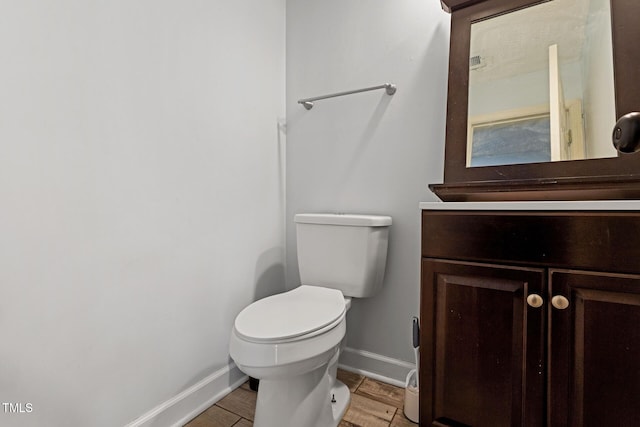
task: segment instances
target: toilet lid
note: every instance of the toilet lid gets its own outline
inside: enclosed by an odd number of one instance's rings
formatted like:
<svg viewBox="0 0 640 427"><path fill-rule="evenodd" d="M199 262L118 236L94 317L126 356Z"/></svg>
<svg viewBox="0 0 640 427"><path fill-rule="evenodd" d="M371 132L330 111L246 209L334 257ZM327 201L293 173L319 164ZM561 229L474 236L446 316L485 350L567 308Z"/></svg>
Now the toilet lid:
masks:
<svg viewBox="0 0 640 427"><path fill-rule="evenodd" d="M260 342L282 340L286 340L309 334L322 328L335 321L345 313L345 302L341 291L333 289L303 285L290 291L268 297L253 303L241 311L235 321L235 327L236 333L247 340Z"/></svg>

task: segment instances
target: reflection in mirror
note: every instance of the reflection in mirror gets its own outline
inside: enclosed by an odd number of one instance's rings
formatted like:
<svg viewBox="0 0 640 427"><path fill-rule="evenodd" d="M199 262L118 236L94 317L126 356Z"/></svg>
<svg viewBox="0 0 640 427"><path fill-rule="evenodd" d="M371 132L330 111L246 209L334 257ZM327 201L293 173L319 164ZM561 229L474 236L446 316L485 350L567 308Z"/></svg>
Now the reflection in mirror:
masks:
<svg viewBox="0 0 640 427"><path fill-rule="evenodd" d="M467 166L472 167L611 157L617 154L611 143L611 130L616 121L614 92L610 0L554 0L471 24L468 121Z"/></svg>

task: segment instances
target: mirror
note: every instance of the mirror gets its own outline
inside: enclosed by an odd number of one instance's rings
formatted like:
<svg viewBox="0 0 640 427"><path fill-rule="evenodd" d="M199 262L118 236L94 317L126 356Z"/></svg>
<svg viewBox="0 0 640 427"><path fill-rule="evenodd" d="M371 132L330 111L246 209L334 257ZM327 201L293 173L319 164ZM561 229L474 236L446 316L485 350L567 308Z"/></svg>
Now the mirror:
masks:
<svg viewBox="0 0 640 427"><path fill-rule="evenodd" d="M631 112L640 112L640 25L636 22L640 12L640 0L438 0L451 15L451 39L449 61L446 137L443 182L429 184L429 188L443 201L577 200L640 199L640 153L617 154L612 147L612 133L617 119ZM494 62L507 56L506 45L524 46L523 42L541 38L553 28L565 29L564 34L586 34L581 44L567 46L564 39L545 40L542 54L549 78L549 58L557 50L558 63L557 72L562 90L555 89L557 99L562 92L566 104L580 98L583 120L576 128L583 131L585 158L581 160L543 161L510 160L498 165L471 166L469 160L473 147L468 144L468 120L481 114L469 113L469 97L476 98L479 93L471 67L484 64L470 63L470 57L483 55L472 51L482 41L475 29L523 13L533 13L543 7L556 7L556 13L536 20L528 14L532 33L503 33L502 25L497 26L499 49L492 56ZM538 137L548 127L549 142L555 129L570 128L551 116L551 85L548 79L542 88L532 89L550 95L542 104L549 106L548 126L543 112L528 113L523 116L531 121L524 126L511 116L511 129L505 124L506 132L520 132L520 136L504 138L504 147L518 147L512 142L525 140L522 129ZM592 63L595 70L606 70L608 85L586 85L589 67L581 65L580 83L564 70L572 68L570 60L565 59L566 54L576 54L582 64ZM500 108L486 110L490 113L508 112L512 108L504 103ZM488 99L498 101L497 90L489 91ZM513 98L524 98L522 94L512 93L499 88ZM551 159L553 155L550 141L548 153L541 153ZM521 47L520 54L534 55ZM582 16L580 25L574 20L576 16ZM582 87L582 92L573 92L574 87ZM555 110L558 118L567 117ZM485 69L491 66L490 61L485 61ZM528 108L542 105L534 102ZM611 80L615 86L611 95ZM507 68L507 63L498 68Z"/></svg>
<svg viewBox="0 0 640 427"><path fill-rule="evenodd" d="M617 153L611 142L611 131L616 121L616 113L610 0L553 0L471 23L470 39L469 78L466 167L474 167L534 163L616 157Z"/></svg>

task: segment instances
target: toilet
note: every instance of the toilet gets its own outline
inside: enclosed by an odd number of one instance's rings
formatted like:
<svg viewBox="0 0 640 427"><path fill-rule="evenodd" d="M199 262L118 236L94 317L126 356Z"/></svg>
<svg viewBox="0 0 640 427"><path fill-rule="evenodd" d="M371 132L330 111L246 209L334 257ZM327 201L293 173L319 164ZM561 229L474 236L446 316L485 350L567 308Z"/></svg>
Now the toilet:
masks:
<svg viewBox="0 0 640 427"><path fill-rule="evenodd" d="M240 312L235 320L230 339L230 355L240 370L250 376L260 380L254 423L255 427L334 427L338 425L348 406L350 399L349 388L336 379L338 359L345 342L346 324L346 313L351 304L351 298L371 297L382 288L387 255L388 231L393 219L388 216L340 214L296 214L295 218L297 241L297 252L301 285L287 292L262 299L251 304Z"/></svg>

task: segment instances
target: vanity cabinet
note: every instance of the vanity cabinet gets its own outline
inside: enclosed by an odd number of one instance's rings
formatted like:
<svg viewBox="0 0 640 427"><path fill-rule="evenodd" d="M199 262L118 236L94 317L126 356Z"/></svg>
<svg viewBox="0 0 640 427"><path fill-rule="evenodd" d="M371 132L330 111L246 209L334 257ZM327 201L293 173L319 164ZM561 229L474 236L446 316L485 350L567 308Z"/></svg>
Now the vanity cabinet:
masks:
<svg viewBox="0 0 640 427"><path fill-rule="evenodd" d="M640 426L640 418L640 326L640 212L517 211L437 210L422 210L422 280L421 299L420 420L422 426Z"/></svg>

